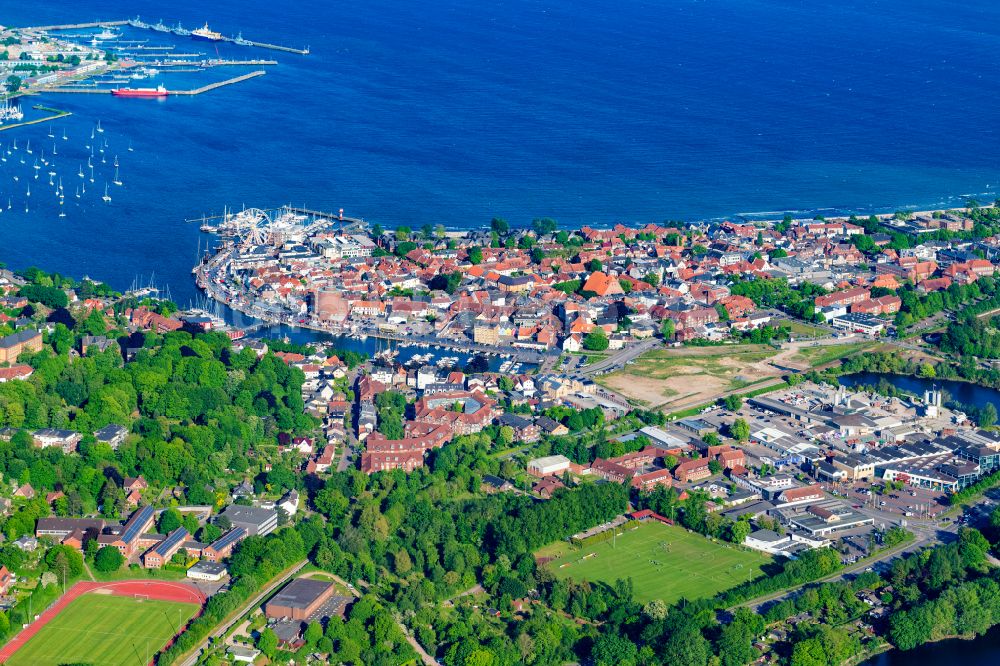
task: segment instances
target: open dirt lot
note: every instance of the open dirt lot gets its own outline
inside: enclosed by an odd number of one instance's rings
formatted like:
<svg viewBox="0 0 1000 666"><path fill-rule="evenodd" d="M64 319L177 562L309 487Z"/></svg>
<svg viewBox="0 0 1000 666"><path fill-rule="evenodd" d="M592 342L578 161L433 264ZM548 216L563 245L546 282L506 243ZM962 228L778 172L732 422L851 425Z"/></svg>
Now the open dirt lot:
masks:
<svg viewBox="0 0 1000 666"><path fill-rule="evenodd" d="M707 402L726 392L749 387L762 381L783 375L780 369L770 364L770 359L779 355L779 351L767 345L732 345L734 346L686 347L655 350L643 355L625 369L597 378L600 383L651 408L681 409Z"/></svg>

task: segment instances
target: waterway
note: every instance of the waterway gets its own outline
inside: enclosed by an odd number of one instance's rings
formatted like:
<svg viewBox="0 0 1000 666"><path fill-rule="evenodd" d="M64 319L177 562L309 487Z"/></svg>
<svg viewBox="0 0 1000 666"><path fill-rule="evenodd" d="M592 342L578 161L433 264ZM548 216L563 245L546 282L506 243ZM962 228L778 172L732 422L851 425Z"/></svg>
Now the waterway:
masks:
<svg viewBox="0 0 1000 666"><path fill-rule="evenodd" d="M982 407L991 402L1000 410L1000 391L992 388L961 381L947 380L926 379L905 375L900 375L876 373L860 373L840 377L840 383L846 386L874 386L884 379L897 388L922 397L924 391L937 388L945 390L950 398L964 404L969 404Z"/></svg>
<svg viewBox="0 0 1000 666"><path fill-rule="evenodd" d="M993 666L1000 662L1000 627L995 627L984 635L974 640L949 640L928 644L906 652L895 650L881 654L862 664L862 666L945 666L958 663L964 666Z"/></svg>

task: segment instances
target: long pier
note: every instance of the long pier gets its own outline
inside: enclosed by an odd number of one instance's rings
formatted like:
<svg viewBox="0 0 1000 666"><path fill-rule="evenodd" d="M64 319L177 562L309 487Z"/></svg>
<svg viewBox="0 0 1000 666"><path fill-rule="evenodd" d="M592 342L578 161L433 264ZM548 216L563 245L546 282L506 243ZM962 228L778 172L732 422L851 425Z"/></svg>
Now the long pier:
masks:
<svg viewBox="0 0 1000 666"><path fill-rule="evenodd" d="M84 23L41 26L33 26L28 28L24 28L25 30L44 31L67 30L74 29L85 29L103 27L110 27L123 26L129 23L124 20L116 20L114 21L103 21Z"/></svg>
<svg viewBox="0 0 1000 666"><path fill-rule="evenodd" d="M124 26L128 25L140 29L153 29L150 25L137 21L115 20L113 21L101 21L85 23L53 25L45 26L34 26L23 29L37 31L53 31ZM239 38L222 36L218 41L244 46L248 46L303 55L307 55L311 52L309 48L300 49ZM178 34L171 28L168 32L177 36L187 36Z"/></svg>
<svg viewBox="0 0 1000 666"><path fill-rule="evenodd" d="M267 72L263 70L258 70L243 75L207 85L193 90L188 90L168 91L169 96L179 95L188 96L197 95L263 75ZM63 87L48 90L45 92L83 94L111 94L111 89L83 88L73 88Z"/></svg>
<svg viewBox="0 0 1000 666"><path fill-rule="evenodd" d="M257 70L246 74L219 82L211 84L189 91L171 91L170 95L197 95L217 89L225 86L234 84L266 74L265 70Z"/></svg>
<svg viewBox="0 0 1000 666"><path fill-rule="evenodd" d="M303 55L307 55L311 52L309 48L299 49L266 43L248 40L244 40L247 45L255 47L280 51ZM240 44L240 42L226 38L225 41L229 41L236 44Z"/></svg>

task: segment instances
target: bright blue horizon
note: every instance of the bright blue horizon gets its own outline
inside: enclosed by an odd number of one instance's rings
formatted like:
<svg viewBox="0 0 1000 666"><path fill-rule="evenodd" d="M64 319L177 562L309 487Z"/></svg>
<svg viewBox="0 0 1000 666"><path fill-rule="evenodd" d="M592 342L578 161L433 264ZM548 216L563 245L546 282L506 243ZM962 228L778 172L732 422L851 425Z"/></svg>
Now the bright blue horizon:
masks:
<svg viewBox="0 0 1000 666"><path fill-rule="evenodd" d="M207 9L191 0L162 5L143 0L129 4L129 13L194 27L205 21L221 32L312 49L309 57L220 46L220 55L274 56L281 63L264 77L200 97L157 102L49 94L39 100L75 112L65 126L79 138L100 118L115 151L131 140L137 150L122 157L125 187L115 190L111 207L92 201L58 219L56 205L41 205L27 216L17 205L0 216L3 260L15 266L34 264L77 275L87 273L126 287L135 275L155 272L183 302L195 294L189 273L198 244L196 228L182 220L240 204L268 206L291 201L350 213L383 224L478 226L499 215L519 225L541 216L555 217L564 226L711 218L763 211L859 210L959 206L968 195L991 199L1000 177L996 162L1000 108L994 103L1000 62L1000 7L982 0L955 7L891 0L811 7L789 0L742 0L563 4L524 0L469 4L450 0L422 5L386 0L356 5L313 3L249 3L224 0ZM0 22L18 25L114 18L65 0L7 8ZM0 179L0 201L24 196L8 177ZM183 74L159 77L169 87L188 87ZM43 127L16 132L45 143ZM224 76L210 71L198 81Z"/></svg>

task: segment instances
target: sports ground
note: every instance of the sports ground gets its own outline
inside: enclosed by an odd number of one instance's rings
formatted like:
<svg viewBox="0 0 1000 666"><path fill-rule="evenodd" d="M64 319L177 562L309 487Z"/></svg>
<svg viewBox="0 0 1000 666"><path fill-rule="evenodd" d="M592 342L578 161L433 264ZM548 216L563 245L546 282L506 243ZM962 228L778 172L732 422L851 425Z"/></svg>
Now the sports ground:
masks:
<svg viewBox="0 0 1000 666"><path fill-rule="evenodd" d="M693 599L711 596L762 574L761 566L771 561L771 556L754 551L748 551L723 542L716 542L680 527L651 521L641 523L635 528L628 528L614 540L578 548L563 542L547 547L537 555L555 557L547 566L557 577L613 584L616 579L633 578L635 598L640 601L659 599L671 604L681 598Z"/></svg>
<svg viewBox="0 0 1000 666"><path fill-rule="evenodd" d="M203 596L188 585L161 583L148 584L130 581L123 583L99 584L79 583L26 630L22 632L0 651L0 661L11 666L43 666L67 663L87 663L107 665L144 666L183 629L191 618L200 612Z"/></svg>

